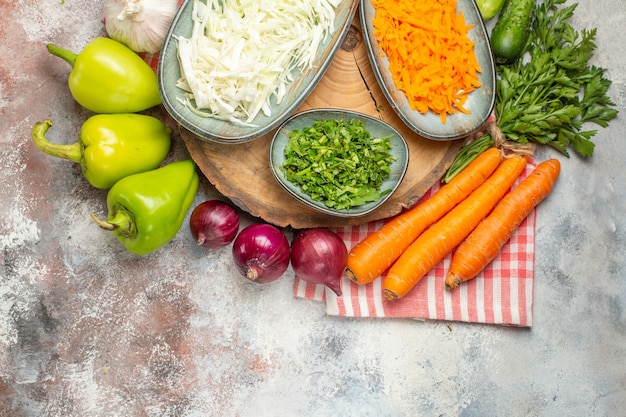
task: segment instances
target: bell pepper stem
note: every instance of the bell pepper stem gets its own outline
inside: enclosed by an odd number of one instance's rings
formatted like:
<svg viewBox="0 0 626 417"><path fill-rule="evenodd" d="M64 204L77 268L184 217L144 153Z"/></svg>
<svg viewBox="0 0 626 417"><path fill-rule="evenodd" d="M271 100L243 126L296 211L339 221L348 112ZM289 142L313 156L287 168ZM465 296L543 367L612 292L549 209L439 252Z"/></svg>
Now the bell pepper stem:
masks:
<svg viewBox="0 0 626 417"><path fill-rule="evenodd" d="M107 220L100 220L93 211L91 216L98 226L105 230L112 231L116 231L132 239L137 233L136 226L132 214L125 210L121 209L115 211L115 215Z"/></svg>
<svg viewBox="0 0 626 417"><path fill-rule="evenodd" d="M35 144L40 150L49 155L65 159L79 163L81 162L83 153L81 143L77 142L72 144L54 144L45 139L45 135L48 130L53 124L51 120L46 119L35 124L32 130L32 138Z"/></svg>
<svg viewBox="0 0 626 417"><path fill-rule="evenodd" d="M91 216L95 223L100 227L105 230L112 231L116 229L117 225L110 223L107 221L100 220L96 215L95 212L91 212Z"/></svg>
<svg viewBox="0 0 626 417"><path fill-rule="evenodd" d="M65 49L59 47L53 44L49 43L47 46L48 51L53 55L63 59L73 67L77 58L78 54Z"/></svg>

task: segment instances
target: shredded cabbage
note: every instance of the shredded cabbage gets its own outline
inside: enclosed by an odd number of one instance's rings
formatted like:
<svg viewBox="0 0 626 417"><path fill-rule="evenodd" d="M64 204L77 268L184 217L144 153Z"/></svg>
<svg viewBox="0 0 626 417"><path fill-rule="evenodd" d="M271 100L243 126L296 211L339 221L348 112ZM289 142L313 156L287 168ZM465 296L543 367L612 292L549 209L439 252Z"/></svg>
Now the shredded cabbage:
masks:
<svg viewBox="0 0 626 417"><path fill-rule="evenodd" d="M294 75L313 64L319 45L326 41L334 26L335 8L340 0L205 0L194 0L192 13L193 25L190 38L177 37L181 76L176 85L185 91L183 102L197 114L246 125L250 125L259 112L271 116L270 98L274 96L277 103L281 102Z"/></svg>

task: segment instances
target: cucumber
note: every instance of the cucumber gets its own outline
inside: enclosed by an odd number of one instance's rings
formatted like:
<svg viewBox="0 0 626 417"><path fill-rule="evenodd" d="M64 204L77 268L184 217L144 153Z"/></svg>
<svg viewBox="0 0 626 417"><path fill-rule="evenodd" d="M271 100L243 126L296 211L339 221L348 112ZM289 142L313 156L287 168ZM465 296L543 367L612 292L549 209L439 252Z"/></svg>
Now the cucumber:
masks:
<svg viewBox="0 0 626 417"><path fill-rule="evenodd" d="M501 10L503 6L505 0L476 0L476 4L478 7L481 15L484 21L488 21L495 17Z"/></svg>
<svg viewBox="0 0 626 417"><path fill-rule="evenodd" d="M536 0L506 0L499 17L491 33L490 41L495 60L497 64L512 64L519 58L524 51L528 39L536 4Z"/></svg>

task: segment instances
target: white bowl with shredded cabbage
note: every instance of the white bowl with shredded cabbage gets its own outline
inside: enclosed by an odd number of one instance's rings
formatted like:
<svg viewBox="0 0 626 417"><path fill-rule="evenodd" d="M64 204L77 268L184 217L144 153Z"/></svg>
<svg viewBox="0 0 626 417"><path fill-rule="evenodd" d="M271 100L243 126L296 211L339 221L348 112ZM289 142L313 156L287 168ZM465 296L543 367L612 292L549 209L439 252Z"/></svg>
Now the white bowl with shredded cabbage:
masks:
<svg viewBox="0 0 626 417"><path fill-rule="evenodd" d="M173 21L160 54L157 72L164 106L171 116L186 129L204 139L225 143L240 143L255 139L275 129L299 107L321 79L346 35L356 12L358 0L185 0Z"/></svg>

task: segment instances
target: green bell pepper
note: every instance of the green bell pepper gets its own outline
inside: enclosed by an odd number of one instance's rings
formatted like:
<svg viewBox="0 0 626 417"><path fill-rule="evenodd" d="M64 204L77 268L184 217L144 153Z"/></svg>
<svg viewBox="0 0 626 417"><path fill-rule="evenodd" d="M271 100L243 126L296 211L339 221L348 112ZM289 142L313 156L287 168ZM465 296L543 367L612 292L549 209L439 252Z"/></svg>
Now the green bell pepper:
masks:
<svg viewBox="0 0 626 417"><path fill-rule="evenodd" d="M101 228L111 231L120 242L131 252L138 255L144 255L159 249L173 239L180 229L187 212L194 200L199 184L199 178L194 161L188 160L174 162L154 170L125 177L116 183L109 191L107 197L108 220L99 220L93 212L91 216Z"/></svg>
<svg viewBox="0 0 626 417"><path fill-rule="evenodd" d="M119 180L129 175L156 169L164 160L170 150L172 129L166 126L157 118L143 114L125 113L123 114L101 114L90 117L82 124L79 140L72 144L54 144L45 139L45 134L52 125L52 120L46 120L36 123L32 130L32 138L36 146L45 153L79 163L86 179L96 188L109 189Z"/></svg>
<svg viewBox="0 0 626 417"><path fill-rule="evenodd" d="M130 113L143 111L161 103L157 77L153 69L136 53L123 44L110 38L99 37L93 40L78 54L66 50L52 44L47 44L48 51L55 56L62 58L72 66L72 70L68 78L68 83L70 91L75 100L83 107L96 113Z"/></svg>

